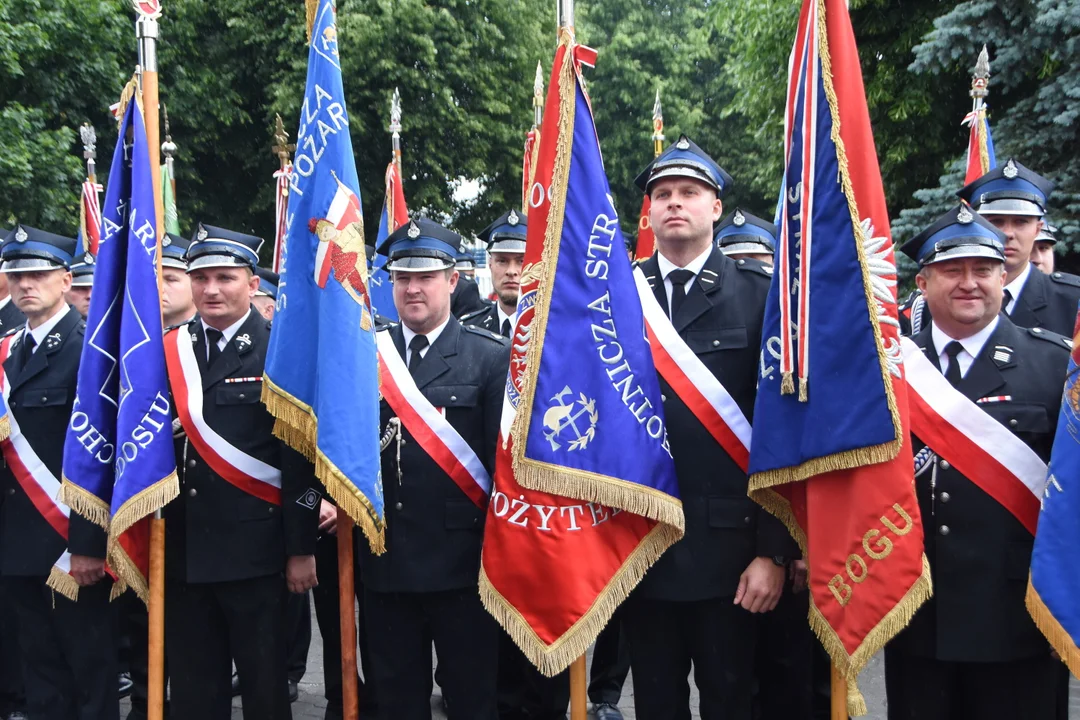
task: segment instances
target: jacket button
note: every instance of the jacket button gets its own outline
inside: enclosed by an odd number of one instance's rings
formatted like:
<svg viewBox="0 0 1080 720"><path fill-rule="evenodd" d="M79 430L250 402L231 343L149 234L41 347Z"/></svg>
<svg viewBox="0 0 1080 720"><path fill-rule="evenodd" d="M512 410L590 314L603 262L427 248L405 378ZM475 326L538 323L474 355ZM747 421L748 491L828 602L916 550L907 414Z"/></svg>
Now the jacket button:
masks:
<svg viewBox="0 0 1080 720"><path fill-rule="evenodd" d="M269 507L268 509L268 513L271 514L272 514L275 512L275 508L273 507Z"/></svg>
<svg viewBox="0 0 1080 720"><path fill-rule="evenodd" d="M197 461L193 458L188 460L188 468L192 468L196 467L197 463Z"/></svg>
<svg viewBox="0 0 1080 720"><path fill-rule="evenodd" d="M1018 423L1017 419L1014 418L1009 420L1009 423L1010 427L1015 427L1019 424Z"/></svg>
<svg viewBox="0 0 1080 720"><path fill-rule="evenodd" d="M947 461L943 459L939 461L939 468L943 470L949 470L951 466L950 465Z"/></svg>
<svg viewBox="0 0 1080 720"><path fill-rule="evenodd" d="M47 402L48 399L47 396L42 396L41 398L41 402L43 403Z"/></svg>
<svg viewBox="0 0 1080 720"><path fill-rule="evenodd" d="M940 526L938 531L941 536L947 536L950 532L950 528L946 525Z"/></svg>
<svg viewBox="0 0 1080 720"><path fill-rule="evenodd" d="M189 489L188 494L191 497L196 497L197 495L197 489L193 488Z"/></svg>
<svg viewBox="0 0 1080 720"><path fill-rule="evenodd" d="M745 524L749 525L751 522L751 518L750 516L746 516L745 518L744 516L744 524Z"/></svg>
<svg viewBox="0 0 1080 720"><path fill-rule="evenodd" d="M244 393L240 393L237 398L242 400L245 399L246 395Z"/></svg>
<svg viewBox="0 0 1080 720"><path fill-rule="evenodd" d="M1037 327L1036 328L1032 328L1031 331L1036 334L1040 334L1042 333L1042 329Z"/></svg>
<svg viewBox="0 0 1080 720"><path fill-rule="evenodd" d="M948 503L951 498L950 494L947 492L941 492L940 495L940 499L942 503Z"/></svg>
<svg viewBox="0 0 1080 720"><path fill-rule="evenodd" d="M666 402L667 398L666 399L666 395L662 394L661 396L662 402Z"/></svg>
<svg viewBox="0 0 1080 720"><path fill-rule="evenodd" d="M395 509L399 511L403 509L403 503L399 501L395 505Z"/></svg>
<svg viewBox="0 0 1080 720"><path fill-rule="evenodd" d="M449 399L453 402L457 401L457 397L456 395L452 395Z"/></svg>
<svg viewBox="0 0 1080 720"><path fill-rule="evenodd" d="M719 340L715 340L711 343L714 347L718 347L720 345L720 341Z"/></svg>
<svg viewBox="0 0 1080 720"><path fill-rule="evenodd" d="M740 265L740 266L745 264L745 259L739 259L738 261L737 259L737 264Z"/></svg>
<svg viewBox="0 0 1080 720"><path fill-rule="evenodd" d="M13 496L15 494L15 490L14 488L10 488L6 491L9 496Z"/></svg>

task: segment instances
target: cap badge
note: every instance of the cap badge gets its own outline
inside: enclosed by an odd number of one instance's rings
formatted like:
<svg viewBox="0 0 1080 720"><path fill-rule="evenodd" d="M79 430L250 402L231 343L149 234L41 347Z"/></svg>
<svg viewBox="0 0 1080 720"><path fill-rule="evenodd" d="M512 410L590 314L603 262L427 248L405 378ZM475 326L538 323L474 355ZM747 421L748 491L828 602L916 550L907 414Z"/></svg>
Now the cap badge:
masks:
<svg viewBox="0 0 1080 720"><path fill-rule="evenodd" d="M745 217L738 208L735 213L732 221L734 225L740 227L744 225L746 221Z"/></svg>
<svg viewBox="0 0 1080 720"><path fill-rule="evenodd" d="M94 264L95 260L94 256L88 251L84 256L84 262L87 264Z"/></svg>
<svg viewBox="0 0 1080 720"><path fill-rule="evenodd" d="M689 142L684 136L676 143L676 147L680 150L688 150L690 146Z"/></svg>
<svg viewBox="0 0 1080 720"><path fill-rule="evenodd" d="M1002 172L1003 176L1011 180L1017 177L1018 171L1012 159L1010 159L1004 167Z"/></svg>
<svg viewBox="0 0 1080 720"><path fill-rule="evenodd" d="M966 206L962 206L959 211L956 218L959 223L963 224L967 224L971 223L974 219L972 213L968 210Z"/></svg>
<svg viewBox="0 0 1080 720"><path fill-rule="evenodd" d="M203 241L207 239L208 235L208 231L203 227L201 225L196 236L198 241Z"/></svg>
<svg viewBox="0 0 1080 720"><path fill-rule="evenodd" d="M162 240L162 247L167 247L171 245L172 243L171 238L167 235L165 235Z"/></svg>
<svg viewBox="0 0 1080 720"><path fill-rule="evenodd" d="M407 232L407 236L412 239L417 239L420 235L420 230L418 226L412 221Z"/></svg>
<svg viewBox="0 0 1080 720"><path fill-rule="evenodd" d="M508 217L508 223L513 226L516 226L520 221L519 217L515 211L511 210Z"/></svg>
<svg viewBox="0 0 1080 720"><path fill-rule="evenodd" d="M24 229L20 226L17 230L15 236L15 240L20 243L26 242L28 239L28 235Z"/></svg>

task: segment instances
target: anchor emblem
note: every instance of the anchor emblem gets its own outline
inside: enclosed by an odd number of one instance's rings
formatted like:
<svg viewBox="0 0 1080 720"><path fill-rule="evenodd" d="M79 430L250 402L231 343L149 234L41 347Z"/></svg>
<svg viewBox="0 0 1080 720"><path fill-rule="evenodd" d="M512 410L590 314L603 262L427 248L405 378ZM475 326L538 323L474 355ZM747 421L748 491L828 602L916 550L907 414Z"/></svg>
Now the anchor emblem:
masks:
<svg viewBox="0 0 1080 720"><path fill-rule="evenodd" d="M551 399L558 404L548 408L544 415L543 424L546 429L544 435L554 450L559 450L563 446L557 441L561 434L569 429L574 437L568 442L568 451L584 450L595 437L598 418L595 399L588 398L582 393L578 393L578 399L565 402L566 396L574 396L570 386L566 386ZM576 423L587 414L588 427L583 430Z"/></svg>

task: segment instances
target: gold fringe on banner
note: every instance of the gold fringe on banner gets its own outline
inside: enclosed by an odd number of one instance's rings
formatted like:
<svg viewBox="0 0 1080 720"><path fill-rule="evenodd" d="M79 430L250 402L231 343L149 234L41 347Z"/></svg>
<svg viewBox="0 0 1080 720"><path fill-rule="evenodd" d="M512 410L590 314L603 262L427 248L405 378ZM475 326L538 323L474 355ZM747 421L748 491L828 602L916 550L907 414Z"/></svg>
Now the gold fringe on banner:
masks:
<svg viewBox="0 0 1080 720"><path fill-rule="evenodd" d="M178 475L174 472L135 495L122 505L114 515L110 526L107 547L107 555L109 564L118 577L109 599L113 601L130 587L144 603L148 603L148 581L120 543L120 536L133 526L162 508L179 495Z"/></svg>
<svg viewBox="0 0 1080 720"><path fill-rule="evenodd" d="M7 439L10 435L10 420L9 416L6 412L0 419L0 442Z"/></svg>
<svg viewBox="0 0 1080 720"><path fill-rule="evenodd" d="M643 540L600 594L586 613L561 637L549 647L538 637L529 624L495 587L481 567L479 589L482 602L487 610L507 632L526 657L545 676L552 677L566 669L573 661L582 656L609 622L614 612L641 580L649 567L659 559L663 552L683 535L679 530L663 524L657 524Z"/></svg>
<svg viewBox="0 0 1080 720"><path fill-rule="evenodd" d="M1027 607L1036 625L1044 635L1074 676L1080 677L1080 650L1071 634L1064 628L1043 601L1031 581L1029 572L1029 581L1025 599Z"/></svg>
<svg viewBox="0 0 1080 720"><path fill-rule="evenodd" d="M141 101L137 74L126 84L122 91L116 113L117 128L119 128L123 120L129 102L135 97L139 103L141 108Z"/></svg>
<svg viewBox="0 0 1080 720"><path fill-rule="evenodd" d="M311 44L313 28L318 11L320 0L305 0L306 22L306 34L308 43Z"/></svg>
<svg viewBox="0 0 1080 720"><path fill-rule="evenodd" d="M317 447L318 420L312 408L274 383L268 376L264 374L262 400L275 419L274 434L306 457L315 467L315 473L337 505L348 514L363 532L373 553L379 556L385 552L385 522L380 520L371 502L358 491L339 468Z"/></svg>
<svg viewBox="0 0 1080 720"><path fill-rule="evenodd" d="M50 571L46 584L48 587L72 601L78 601L79 585L71 575L54 566Z"/></svg>
<svg viewBox="0 0 1080 720"><path fill-rule="evenodd" d="M72 482L68 477L62 475L62 481L57 500L65 505L92 523L106 530L110 527L110 505L89 491Z"/></svg>

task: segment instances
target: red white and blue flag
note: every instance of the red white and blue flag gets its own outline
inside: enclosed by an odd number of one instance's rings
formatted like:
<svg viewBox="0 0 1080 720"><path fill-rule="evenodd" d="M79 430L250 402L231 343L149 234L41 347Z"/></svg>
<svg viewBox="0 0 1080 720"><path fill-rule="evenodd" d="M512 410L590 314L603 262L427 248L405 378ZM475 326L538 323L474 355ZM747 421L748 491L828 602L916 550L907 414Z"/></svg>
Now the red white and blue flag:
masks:
<svg viewBox="0 0 1080 720"><path fill-rule="evenodd" d="M930 593L929 569L924 557L922 527L914 490L905 375L900 352L894 251L855 41L845 0L804 0L790 64L785 121L785 166L779 224L778 261L766 309L750 465L752 497L783 520L800 543L809 565L811 600L810 622L838 669L849 679L848 707L852 715L866 712L853 681L861 668L904 625Z"/></svg>
<svg viewBox="0 0 1080 720"><path fill-rule="evenodd" d="M388 165L385 175L385 194L375 246L380 248L385 239L407 222L409 218L400 175L397 163L392 161ZM389 273L386 269L387 258L378 254L373 261L370 281L371 289L371 299L373 311L384 318L393 321L398 320Z"/></svg>

